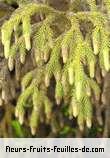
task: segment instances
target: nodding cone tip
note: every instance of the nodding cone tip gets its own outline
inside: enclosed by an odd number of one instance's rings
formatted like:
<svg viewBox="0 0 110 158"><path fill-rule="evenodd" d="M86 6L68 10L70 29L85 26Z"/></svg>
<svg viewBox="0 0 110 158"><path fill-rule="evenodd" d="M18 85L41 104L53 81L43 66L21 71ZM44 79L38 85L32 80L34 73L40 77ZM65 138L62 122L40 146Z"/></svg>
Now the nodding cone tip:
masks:
<svg viewBox="0 0 110 158"><path fill-rule="evenodd" d="M66 63L68 58L68 48L64 46L62 46L62 52L63 62Z"/></svg>
<svg viewBox="0 0 110 158"><path fill-rule="evenodd" d="M23 65L25 62L25 54L20 54L20 61Z"/></svg>
<svg viewBox="0 0 110 158"><path fill-rule="evenodd" d="M70 85L73 85L74 80L74 76L73 67L70 66L68 69L69 81Z"/></svg>
<svg viewBox="0 0 110 158"><path fill-rule="evenodd" d="M57 96L55 97L57 105L60 105L61 101L61 98Z"/></svg>
<svg viewBox="0 0 110 158"><path fill-rule="evenodd" d="M24 121L23 115L19 115L19 122L22 126Z"/></svg>
<svg viewBox="0 0 110 158"><path fill-rule="evenodd" d="M109 55L109 49L105 50L103 52L103 56L104 60L103 58L104 62L104 66L106 71L108 72L110 68Z"/></svg>
<svg viewBox="0 0 110 158"><path fill-rule="evenodd" d="M94 49L93 53L96 55L99 53L99 49L98 44L97 45L94 41L93 45Z"/></svg>
<svg viewBox="0 0 110 158"><path fill-rule="evenodd" d="M4 90L2 90L2 94L0 95L2 95L2 99L5 100L6 99L6 95Z"/></svg>
<svg viewBox="0 0 110 158"><path fill-rule="evenodd" d="M49 76L47 74L45 77L45 86L48 87L49 87L50 81Z"/></svg>
<svg viewBox="0 0 110 158"><path fill-rule="evenodd" d="M15 117L17 117L18 119L19 113L17 107L15 110Z"/></svg>
<svg viewBox="0 0 110 158"><path fill-rule="evenodd" d="M49 58L49 53L46 53L45 51L43 58L45 62L47 62Z"/></svg>
<svg viewBox="0 0 110 158"><path fill-rule="evenodd" d="M34 53L36 63L38 63L40 60L40 56L36 51L35 54Z"/></svg>
<svg viewBox="0 0 110 158"><path fill-rule="evenodd" d="M75 103L73 106L73 116L76 118L78 116L79 110L78 112L78 107Z"/></svg>
<svg viewBox="0 0 110 158"><path fill-rule="evenodd" d="M91 97L89 96L91 96L91 91L90 87L87 87L86 90L87 96Z"/></svg>
<svg viewBox="0 0 110 158"><path fill-rule="evenodd" d="M76 96L77 100L80 100L81 98L82 86L81 82L78 82L76 86Z"/></svg>
<svg viewBox="0 0 110 158"><path fill-rule="evenodd" d="M31 132L33 136L36 134L36 128L35 127L31 127Z"/></svg>
<svg viewBox="0 0 110 158"><path fill-rule="evenodd" d="M94 61L91 61L90 64L90 77L93 78L94 78L95 70L95 65Z"/></svg>
<svg viewBox="0 0 110 158"><path fill-rule="evenodd" d="M29 51L31 48L31 47L30 34L24 34L25 42L26 49Z"/></svg>
<svg viewBox="0 0 110 158"><path fill-rule="evenodd" d="M88 128L91 128L92 124L92 123L91 119L87 117L86 120L86 124Z"/></svg>
<svg viewBox="0 0 110 158"><path fill-rule="evenodd" d="M107 73L103 68L101 73L102 75L102 77L105 77Z"/></svg>
<svg viewBox="0 0 110 158"><path fill-rule="evenodd" d="M13 57L9 57L8 62L8 67L10 71L13 71L14 67L14 61Z"/></svg>

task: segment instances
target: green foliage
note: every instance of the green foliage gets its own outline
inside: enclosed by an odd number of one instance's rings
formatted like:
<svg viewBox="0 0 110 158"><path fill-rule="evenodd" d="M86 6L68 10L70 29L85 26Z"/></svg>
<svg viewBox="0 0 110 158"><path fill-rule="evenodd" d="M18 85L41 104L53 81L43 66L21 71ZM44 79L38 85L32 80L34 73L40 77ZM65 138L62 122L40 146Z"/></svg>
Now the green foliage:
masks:
<svg viewBox="0 0 110 158"><path fill-rule="evenodd" d="M21 138L25 137L23 130L23 129L20 125L18 121L12 121L12 127L14 131L15 135L15 137L17 137Z"/></svg>
<svg viewBox="0 0 110 158"><path fill-rule="evenodd" d="M22 90L21 94L18 100L16 108L16 115L19 119L20 123L22 124L24 119L25 113L26 104L30 103L30 107L32 107L32 113L30 116L30 125L32 134L35 134L42 117L45 115L45 119L46 121L50 120L52 111L52 104L48 95L48 87L52 86L50 81L54 77L56 82L55 91L55 96L56 102L59 106L62 100L68 104L69 112L72 116L77 117L79 127L83 131L85 123L89 129L92 125L92 110L91 93L93 93L98 101L100 94L100 89L94 78L95 74L95 67L97 59L100 63L100 67L108 72L110 68L110 64L109 35L109 30L108 32L109 22L108 17L102 12L98 11L97 6L95 0L87 0L87 4L89 5L89 11L77 12L66 13L61 11L56 10L47 5L40 4L34 3L29 3L19 7L12 15L9 20L4 23L1 30L2 34L2 43L4 46L4 53L5 57L9 62L9 69L12 70L13 68L13 59L18 52L20 56L21 63L24 63L24 57L29 51L34 53L36 64L36 68L25 75L21 82ZM40 14L44 16L41 21L33 24L31 20L33 15ZM61 24L61 22L57 23L60 17L62 21L67 21L62 31L60 28L58 36L55 31ZM90 27L84 35L81 29L82 23L86 24L91 23ZM16 40L17 41L12 42L12 37L16 35L16 29L20 30L20 32ZM110 9L109 0L105 0L105 4L107 8L108 14Z"/></svg>

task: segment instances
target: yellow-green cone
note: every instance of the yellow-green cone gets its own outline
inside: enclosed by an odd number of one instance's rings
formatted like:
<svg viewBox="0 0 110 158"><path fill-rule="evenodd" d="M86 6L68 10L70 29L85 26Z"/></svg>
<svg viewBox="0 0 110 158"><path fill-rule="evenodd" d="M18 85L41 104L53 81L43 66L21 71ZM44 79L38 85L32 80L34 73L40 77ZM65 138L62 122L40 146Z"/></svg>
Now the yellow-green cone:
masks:
<svg viewBox="0 0 110 158"><path fill-rule="evenodd" d="M104 51L103 52L104 64L106 72L107 70L108 72L110 68L110 64L109 59L110 61L109 56L109 49L108 49Z"/></svg>
<svg viewBox="0 0 110 158"><path fill-rule="evenodd" d="M73 67L71 65L68 69L69 81L70 85L73 85L74 80L74 76Z"/></svg>
<svg viewBox="0 0 110 158"><path fill-rule="evenodd" d="M82 83L80 81L76 83L76 96L77 100L80 100L81 96L82 88Z"/></svg>
<svg viewBox="0 0 110 158"><path fill-rule="evenodd" d="M13 57L9 57L8 62L8 67L11 72L14 68L14 61Z"/></svg>
<svg viewBox="0 0 110 158"><path fill-rule="evenodd" d="M66 63L68 58L68 48L64 46L62 46L62 52L63 62Z"/></svg>
<svg viewBox="0 0 110 158"><path fill-rule="evenodd" d="M92 124L92 122L90 118L88 116L86 119L86 124L88 128L91 128Z"/></svg>
<svg viewBox="0 0 110 158"><path fill-rule="evenodd" d="M94 78L95 70L95 64L93 60L91 60L89 65L90 77L93 78Z"/></svg>

